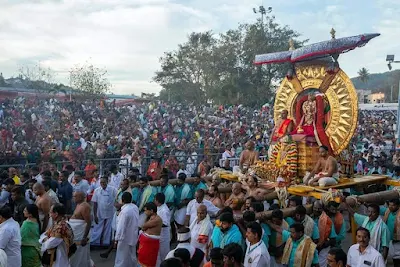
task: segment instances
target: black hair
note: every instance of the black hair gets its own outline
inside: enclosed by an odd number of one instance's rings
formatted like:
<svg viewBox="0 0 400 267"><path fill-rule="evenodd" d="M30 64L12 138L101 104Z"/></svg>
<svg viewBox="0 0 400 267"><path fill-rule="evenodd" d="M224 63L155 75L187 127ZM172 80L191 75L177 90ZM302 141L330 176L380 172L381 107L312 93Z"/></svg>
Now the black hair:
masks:
<svg viewBox="0 0 400 267"><path fill-rule="evenodd" d="M373 209L378 213L380 212L380 208L379 205L375 204L370 204L369 203L368 208L372 208Z"/></svg>
<svg viewBox="0 0 400 267"><path fill-rule="evenodd" d="M32 168L31 166L31 171L41 172L40 171L38 166L33 166Z"/></svg>
<svg viewBox="0 0 400 267"><path fill-rule="evenodd" d="M302 223L298 223L297 222L293 223L291 226L290 224L290 228L293 228L297 233L300 232L304 233L304 225Z"/></svg>
<svg viewBox="0 0 400 267"><path fill-rule="evenodd" d="M131 174L130 176L129 174L129 180L132 182L136 182L138 178L139 177L135 174Z"/></svg>
<svg viewBox="0 0 400 267"><path fill-rule="evenodd" d="M279 209L275 209L277 210L273 210L271 216L273 218L280 219L278 220L283 220L283 212Z"/></svg>
<svg viewBox="0 0 400 267"><path fill-rule="evenodd" d="M117 166L113 164L114 165L111 165L109 169L110 171L117 170Z"/></svg>
<svg viewBox="0 0 400 267"><path fill-rule="evenodd" d="M45 177L50 177L51 179L52 175L51 172L48 170L46 170L42 172L42 176Z"/></svg>
<svg viewBox="0 0 400 267"><path fill-rule="evenodd" d="M178 179L184 181L186 180L187 176L185 173L181 173L178 175Z"/></svg>
<svg viewBox="0 0 400 267"><path fill-rule="evenodd" d="M63 178L68 178L69 176L69 175L68 171L62 171L61 174Z"/></svg>
<svg viewBox="0 0 400 267"><path fill-rule="evenodd" d="M356 231L356 233L360 231L364 231L367 235L367 236L370 240L370 231L367 229L363 227L359 227Z"/></svg>
<svg viewBox="0 0 400 267"><path fill-rule="evenodd" d="M220 214L225 213L229 213L233 214L233 209L231 207L227 206L225 207L220 210Z"/></svg>
<svg viewBox="0 0 400 267"><path fill-rule="evenodd" d="M9 178L4 181L4 185L15 185L15 181L11 178Z"/></svg>
<svg viewBox="0 0 400 267"><path fill-rule="evenodd" d="M220 218L221 223L222 222L234 223L234 218L232 213L224 212L226 213L223 213L221 214L219 220Z"/></svg>
<svg viewBox="0 0 400 267"><path fill-rule="evenodd" d="M1 208L0 209L0 216L7 220L8 219L12 217L13 213L13 212L9 206L7 205L6 205Z"/></svg>
<svg viewBox="0 0 400 267"><path fill-rule="evenodd" d="M176 258L168 258L170 259L165 259L160 265L160 267L183 267L183 265L180 259Z"/></svg>
<svg viewBox="0 0 400 267"><path fill-rule="evenodd" d="M150 203L146 203L144 207L146 210L151 210L155 213L157 213L157 206L153 203L155 202L148 202Z"/></svg>
<svg viewBox="0 0 400 267"><path fill-rule="evenodd" d="M23 177L27 180L29 180L30 176L28 172L24 172L20 175Z"/></svg>
<svg viewBox="0 0 400 267"><path fill-rule="evenodd" d="M132 194L129 192L124 192L121 197L122 202L125 204L131 203L132 201Z"/></svg>
<svg viewBox="0 0 400 267"><path fill-rule="evenodd" d="M301 206L297 206L295 209L295 210L294 214L305 215L306 215L306 208L304 206L300 205Z"/></svg>
<svg viewBox="0 0 400 267"><path fill-rule="evenodd" d="M38 207L34 204L28 204L26 207L27 212L32 215L32 217L36 219L38 223L39 227L39 232L41 228L41 223L39 217L39 212Z"/></svg>
<svg viewBox="0 0 400 267"><path fill-rule="evenodd" d="M165 203L165 195L162 193L157 193L155 196L155 201L156 199L158 203L163 204Z"/></svg>
<svg viewBox="0 0 400 267"><path fill-rule="evenodd" d="M324 145L322 145L319 147L325 150L325 151L329 151L328 147Z"/></svg>
<svg viewBox="0 0 400 267"><path fill-rule="evenodd" d="M252 211L245 211L243 214L243 220L247 222L252 222L256 220L256 216L254 212Z"/></svg>
<svg viewBox="0 0 400 267"><path fill-rule="evenodd" d="M264 207L263 203L259 202L253 202L251 205L251 206L254 210L254 212L259 213L257 212L262 212L264 211Z"/></svg>
<svg viewBox="0 0 400 267"><path fill-rule="evenodd" d="M291 196L289 199L289 201L295 202L296 206L298 206L302 205L302 198L298 196Z"/></svg>
<svg viewBox="0 0 400 267"><path fill-rule="evenodd" d="M218 247L217 247L210 249L210 259L217 260L221 260L222 262L223 258L222 249Z"/></svg>
<svg viewBox="0 0 400 267"><path fill-rule="evenodd" d="M74 169L75 168L71 165L68 165L64 168L69 171L73 171Z"/></svg>
<svg viewBox="0 0 400 267"><path fill-rule="evenodd" d="M252 196L248 196L250 197L246 197L245 201L247 201L249 198L251 201L251 203L256 202L256 199Z"/></svg>
<svg viewBox="0 0 400 267"><path fill-rule="evenodd" d="M51 188L51 182L49 180L45 179L42 181L42 185L46 188L46 187Z"/></svg>
<svg viewBox="0 0 400 267"><path fill-rule="evenodd" d="M270 211L279 210L280 208L279 204L275 203L271 205L269 209Z"/></svg>
<svg viewBox="0 0 400 267"><path fill-rule="evenodd" d="M392 199L388 201L388 203L392 203L396 205L400 205L400 199L398 198L394 199Z"/></svg>
<svg viewBox="0 0 400 267"><path fill-rule="evenodd" d="M334 247L329 250L328 254L333 255L335 257L335 261L337 262L341 261L344 267L347 263L347 256L345 252L340 248Z"/></svg>
<svg viewBox="0 0 400 267"><path fill-rule="evenodd" d="M17 185L13 187L11 191L11 192L20 196L24 196L24 188L22 186L18 185Z"/></svg>
<svg viewBox="0 0 400 267"><path fill-rule="evenodd" d="M205 191L203 189L199 189L195 192L198 193L200 193L203 197L205 195Z"/></svg>
<svg viewBox="0 0 400 267"><path fill-rule="evenodd" d="M148 183L149 181L148 177L146 176L142 176L144 177L140 177L139 180L140 181L145 182L143 183Z"/></svg>
<svg viewBox="0 0 400 267"><path fill-rule="evenodd" d="M53 205L52 209L53 213L58 213L59 216L65 216L66 212L66 209L64 205L60 203L57 203Z"/></svg>
<svg viewBox="0 0 400 267"><path fill-rule="evenodd" d="M246 228L251 230L252 233L257 234L260 240L261 240L262 236L262 228L260 224L254 221L249 223L246 226Z"/></svg>
<svg viewBox="0 0 400 267"><path fill-rule="evenodd" d="M233 258L236 263L241 264L242 264L243 260L243 250L239 244L235 243L231 243L224 247L224 248L222 252L223 255L229 258Z"/></svg>
<svg viewBox="0 0 400 267"><path fill-rule="evenodd" d="M177 248L174 252L174 257L179 258L182 262L184 264L188 264L190 261L190 256L191 256L189 251L185 248Z"/></svg>
<svg viewBox="0 0 400 267"><path fill-rule="evenodd" d="M218 193L219 191L218 186L213 184L209 187L211 187L215 190L214 191Z"/></svg>

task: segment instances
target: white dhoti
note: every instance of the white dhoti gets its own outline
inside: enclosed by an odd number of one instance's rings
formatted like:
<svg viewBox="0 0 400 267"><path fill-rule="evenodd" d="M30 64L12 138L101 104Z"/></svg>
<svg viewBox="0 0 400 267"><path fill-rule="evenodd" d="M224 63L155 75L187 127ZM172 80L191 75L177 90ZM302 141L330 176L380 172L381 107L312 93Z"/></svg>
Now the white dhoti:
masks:
<svg viewBox="0 0 400 267"><path fill-rule="evenodd" d="M169 227L162 227L160 237L160 246L158 255L157 266L165 259L167 255L170 251L170 240L171 236L170 232L171 228Z"/></svg>
<svg viewBox="0 0 400 267"><path fill-rule="evenodd" d="M147 215L143 212L139 214L139 218L138 225L140 229L142 226L143 226L147 219Z"/></svg>
<svg viewBox="0 0 400 267"><path fill-rule="evenodd" d="M71 267L91 267L90 250L90 244L86 244L85 246L81 246L80 242L81 243L84 237L85 231L87 224L84 220L76 219L70 219L67 223L71 226L74 236L74 241L77 245L77 249L75 253L70 259L70 263Z"/></svg>
<svg viewBox="0 0 400 267"><path fill-rule="evenodd" d="M389 258L396 259L400 260L400 242L392 241L391 240L389 247L388 259Z"/></svg>
<svg viewBox="0 0 400 267"><path fill-rule="evenodd" d="M98 224L94 223L93 228L91 234L91 245L98 246L108 246L111 244L111 240L112 236L111 237L112 224L113 218L98 218Z"/></svg>
<svg viewBox="0 0 400 267"><path fill-rule="evenodd" d="M138 264L136 256L136 246L131 246L123 242L124 241L119 241L117 246L117 250L116 254L115 263L114 267L131 267L138 266Z"/></svg>
<svg viewBox="0 0 400 267"><path fill-rule="evenodd" d="M313 177L310 176L310 172L309 174L308 171L303 179L303 183L305 184L309 184L311 180L315 179L319 177L321 178L318 179L318 184L320 187L324 187L328 186L335 185L338 183L339 177L339 173L335 173L331 176L333 177L322 177L321 176L323 176L327 175L327 173L321 172L317 174Z"/></svg>
<svg viewBox="0 0 400 267"><path fill-rule="evenodd" d="M274 256L271 256L270 259L270 266L273 267L282 267L285 265L276 262L276 260Z"/></svg>
<svg viewBox="0 0 400 267"><path fill-rule="evenodd" d="M186 216L186 206L182 208L175 211L174 216L174 218L177 224L184 225Z"/></svg>
<svg viewBox="0 0 400 267"><path fill-rule="evenodd" d="M319 265L321 267L327 267L327 259L328 253L330 249L330 247L326 247L328 248L325 248L320 251L319 251L318 255Z"/></svg>

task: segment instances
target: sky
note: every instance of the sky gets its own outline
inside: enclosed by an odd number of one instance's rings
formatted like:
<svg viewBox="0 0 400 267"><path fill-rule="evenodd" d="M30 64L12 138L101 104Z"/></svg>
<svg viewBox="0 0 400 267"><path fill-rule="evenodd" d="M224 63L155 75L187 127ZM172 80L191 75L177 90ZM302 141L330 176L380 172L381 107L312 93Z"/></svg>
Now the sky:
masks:
<svg viewBox="0 0 400 267"><path fill-rule="evenodd" d="M394 0L243 0L11 0L0 0L0 71L6 77L17 76L20 66L33 66L38 63L43 67L48 67L56 72L55 80L68 84L68 72L72 67L88 62L108 70L108 77L113 86L112 91L116 94L158 93L161 89L159 85L151 81L154 74L160 68L159 59L164 52L174 50L187 39L188 34L192 32L212 30L215 34L237 27L239 23L255 22L259 15L253 13L253 8L258 6L271 7L278 23L287 25L301 34L303 39L309 39L309 43L330 39L330 28L335 28L337 38L367 33L381 33L380 37L374 39L365 47L340 56L339 61L342 69L351 77L357 76L357 71L364 66L372 73L388 71L385 59L387 54L397 54L400 61L400 0Z"/></svg>

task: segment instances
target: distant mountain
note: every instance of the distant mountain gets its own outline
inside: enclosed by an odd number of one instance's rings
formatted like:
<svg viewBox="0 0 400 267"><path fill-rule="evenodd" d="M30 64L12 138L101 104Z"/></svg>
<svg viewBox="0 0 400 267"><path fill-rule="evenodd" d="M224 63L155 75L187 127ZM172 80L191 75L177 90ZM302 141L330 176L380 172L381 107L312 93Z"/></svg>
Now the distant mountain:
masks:
<svg viewBox="0 0 400 267"><path fill-rule="evenodd" d="M394 91L398 91L399 84L400 78L400 70L392 70L394 71L390 71L382 73L373 73L368 76L368 80L365 83L361 81L359 77L355 77L351 79L356 89L362 89L371 90L374 92L384 92L388 93L391 91L389 91L392 85L397 89Z"/></svg>

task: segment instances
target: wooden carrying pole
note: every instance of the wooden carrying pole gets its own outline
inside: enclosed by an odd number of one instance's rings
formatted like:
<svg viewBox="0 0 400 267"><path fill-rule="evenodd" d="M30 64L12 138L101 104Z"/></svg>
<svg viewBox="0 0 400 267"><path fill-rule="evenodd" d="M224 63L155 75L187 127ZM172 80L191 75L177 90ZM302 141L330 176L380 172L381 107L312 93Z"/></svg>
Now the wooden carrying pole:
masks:
<svg viewBox="0 0 400 267"><path fill-rule="evenodd" d="M357 202L369 204L383 204L387 201L394 199L399 199L400 197L400 192L397 190L387 190L389 191L384 191L373 193L362 195L356 197L350 196L346 198L346 202L349 206L353 208L356 206ZM356 234L357 226L355 222L354 217L351 217L351 223L352 239L353 243L356 243Z"/></svg>
<svg viewBox="0 0 400 267"><path fill-rule="evenodd" d="M270 220L272 216L272 211L264 211L262 212L256 213L256 219L261 221ZM280 210L283 212L283 216L284 218L293 216L295 209L296 208L285 208ZM313 205L311 204L303 206L306 208L307 214L311 214ZM242 218L242 214L235 214L235 218L239 219Z"/></svg>

